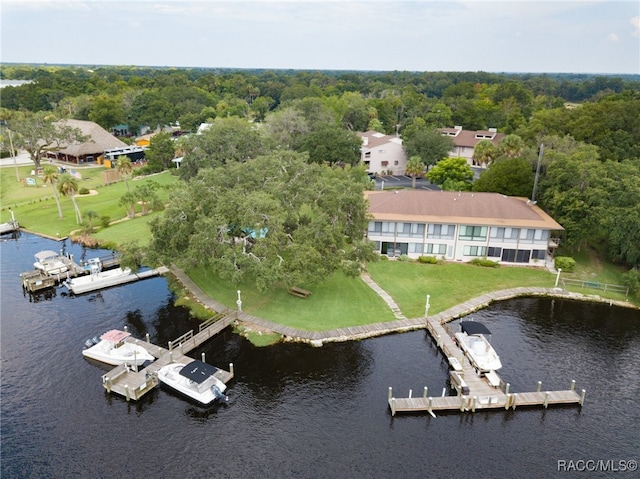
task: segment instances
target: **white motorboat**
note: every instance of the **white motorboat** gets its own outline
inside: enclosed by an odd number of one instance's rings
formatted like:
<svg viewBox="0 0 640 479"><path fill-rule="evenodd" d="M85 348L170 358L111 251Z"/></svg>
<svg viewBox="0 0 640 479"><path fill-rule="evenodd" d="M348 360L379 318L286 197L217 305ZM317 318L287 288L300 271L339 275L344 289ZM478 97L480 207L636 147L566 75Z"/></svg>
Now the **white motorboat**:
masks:
<svg viewBox="0 0 640 479"><path fill-rule="evenodd" d="M209 405L217 399L221 401L225 402L229 399L224 393L226 386L222 381L214 376L219 368L197 360L195 360L187 364L175 363L168 364L159 369L157 374L159 381L203 405Z"/></svg>
<svg viewBox="0 0 640 479"><path fill-rule="evenodd" d="M473 321L460 322L461 332L455 333L455 338L461 348L472 364L479 372L486 373L500 369L502 366L499 357L487 339L491 334L488 328L481 323Z"/></svg>
<svg viewBox="0 0 640 479"><path fill-rule="evenodd" d="M54 251L46 250L35 254L35 258L34 267L48 275L58 275L68 271L68 265L59 254Z"/></svg>
<svg viewBox="0 0 640 479"><path fill-rule="evenodd" d="M135 281L139 278L132 273L129 268L116 268L112 270L100 271L97 265L94 265L96 270L92 269L90 274L88 275L66 280L64 284L73 294L80 294L129 282Z"/></svg>
<svg viewBox="0 0 640 479"><path fill-rule="evenodd" d="M99 361L111 365L119 365L124 364L140 366L147 361L154 361L155 359L145 348L138 344L124 341L129 337L130 333L118 330L110 330L98 338L88 340L85 344L86 348L81 352L85 357Z"/></svg>

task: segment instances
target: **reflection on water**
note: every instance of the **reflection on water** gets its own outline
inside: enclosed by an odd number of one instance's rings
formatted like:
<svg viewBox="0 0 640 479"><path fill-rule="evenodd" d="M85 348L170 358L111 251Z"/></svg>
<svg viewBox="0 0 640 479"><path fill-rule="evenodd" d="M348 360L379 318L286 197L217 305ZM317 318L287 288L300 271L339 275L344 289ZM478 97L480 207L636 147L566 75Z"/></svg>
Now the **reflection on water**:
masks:
<svg viewBox="0 0 640 479"><path fill-rule="evenodd" d="M159 387L137 403L127 403L123 398L105 393L100 380L105 368L87 361L80 353L85 340L109 329L127 326L136 338L148 335L161 346L199 325L183 308L175 307L165 279L155 278L74 298L60 288L46 300L36 301L22 295L19 273L31 269L36 251L61 248L55 243L23 233L18 239L0 241L1 255L2 426L1 477L277 477L549 477L557 474L557 460L598 459L637 459L640 414L636 404L640 389L640 315L638 311L586 303L544 298L521 298L495 304L472 315L492 329L492 342L504 365L500 373L514 391L534 390L539 380L545 389L566 389L572 379L587 390L586 406L468 413L391 416L386 402L389 386L397 396L420 393L425 385L434 396L447 387L447 364L427 332L418 331L353 342L329 344L319 348L289 342L259 349L228 329L190 355L224 368L233 362L236 376L228 386L229 404L203 408ZM84 251L67 243L66 250L80 258ZM89 250L88 258L106 254Z"/></svg>

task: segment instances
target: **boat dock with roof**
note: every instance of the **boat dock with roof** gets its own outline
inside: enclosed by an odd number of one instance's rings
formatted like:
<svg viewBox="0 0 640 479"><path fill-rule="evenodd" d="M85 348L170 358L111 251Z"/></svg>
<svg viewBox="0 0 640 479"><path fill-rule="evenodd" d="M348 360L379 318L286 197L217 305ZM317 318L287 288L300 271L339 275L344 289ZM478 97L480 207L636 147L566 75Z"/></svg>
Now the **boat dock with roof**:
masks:
<svg viewBox="0 0 640 479"><path fill-rule="evenodd" d="M238 316L235 311L229 314L215 316L200 324L198 332L191 331L168 343L168 349L151 343L147 334L146 340L139 340L129 336L124 341L129 342L134 342L144 347L156 360L141 368L127 365L119 365L102 376L102 383L106 390L125 397L127 401L140 399L159 384L157 371L163 366L172 363L188 364L195 360L185 355L189 352L201 345L233 323ZM215 374L216 378L226 384L233 378L234 374L233 364L229 364L229 371L218 369Z"/></svg>
<svg viewBox="0 0 640 479"><path fill-rule="evenodd" d="M584 389L579 394L575 389L575 381L571 381L569 389L557 391L543 391L539 381L535 392L510 392L510 383L505 383L495 371L482 373L472 364L458 344L446 323L459 316L440 314L425 318L427 329L450 364L450 383L457 392L457 396L428 396L428 387L424 387L422 394L415 398L410 389L408 397L395 398L391 386L388 393L388 401L392 415L401 412L408 413L427 412L435 417L434 411L471 411L491 409L514 409L518 406L541 406L546 408L550 405L583 405L586 393Z"/></svg>

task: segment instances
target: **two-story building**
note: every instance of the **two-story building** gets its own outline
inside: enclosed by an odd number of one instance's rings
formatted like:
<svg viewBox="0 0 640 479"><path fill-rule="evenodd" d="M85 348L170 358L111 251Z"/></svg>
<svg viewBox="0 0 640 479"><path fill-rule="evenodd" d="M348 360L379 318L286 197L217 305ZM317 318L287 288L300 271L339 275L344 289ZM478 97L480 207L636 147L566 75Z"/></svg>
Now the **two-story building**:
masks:
<svg viewBox="0 0 640 479"><path fill-rule="evenodd" d="M387 135L371 130L364 132L357 132L362 140L361 155L361 161L365 166L367 172L383 175L389 174L394 175L404 175L406 171L407 158L402 143L402 139L394 135Z"/></svg>
<svg viewBox="0 0 640 479"><path fill-rule="evenodd" d="M392 191L369 191L364 192L369 202L369 211L373 218L369 224L367 236L375 245L380 254L391 256L407 255L411 258L417 258L422 255L436 257L444 260L465 262L480 257L503 263L542 266L552 261L558 242L555 236L564 229L545 212L526 198L510 197L501 194L419 190L396 190Z"/></svg>
<svg viewBox="0 0 640 479"><path fill-rule="evenodd" d="M454 126L454 128L444 128L440 129L442 135L451 137L454 143L454 149L449 152L449 157L460 157L465 158L470 166L475 166L486 167L487 165L477 164L473 158L475 147L480 141L485 140L491 141L493 145L497 147L499 142L506 136L504 133L498 133L495 128L490 128L486 130L470 131L472 130L463 130L461 126Z"/></svg>

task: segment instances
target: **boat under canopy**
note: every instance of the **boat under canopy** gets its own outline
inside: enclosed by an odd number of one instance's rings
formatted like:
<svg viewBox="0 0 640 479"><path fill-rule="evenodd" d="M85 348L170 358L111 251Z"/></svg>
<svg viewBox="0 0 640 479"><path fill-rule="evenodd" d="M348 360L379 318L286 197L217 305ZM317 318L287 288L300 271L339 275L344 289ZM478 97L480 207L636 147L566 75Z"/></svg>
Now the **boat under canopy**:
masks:
<svg viewBox="0 0 640 479"><path fill-rule="evenodd" d="M179 373L180 375L185 377L188 379L200 384L215 374L218 370L218 368L202 361L194 360L181 369Z"/></svg>
<svg viewBox="0 0 640 479"><path fill-rule="evenodd" d="M460 323L461 331L466 333L469 335L475 335L480 334L487 335L491 335L490 330L483 324L478 322L472 321L465 321Z"/></svg>
<svg viewBox="0 0 640 479"><path fill-rule="evenodd" d="M107 332L100 336L100 340L110 341L116 343L122 341L131 335L131 333L114 329Z"/></svg>

